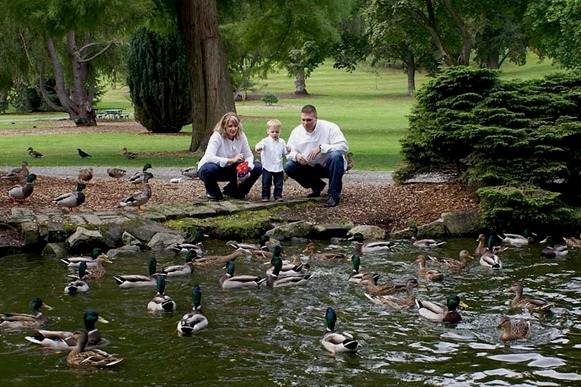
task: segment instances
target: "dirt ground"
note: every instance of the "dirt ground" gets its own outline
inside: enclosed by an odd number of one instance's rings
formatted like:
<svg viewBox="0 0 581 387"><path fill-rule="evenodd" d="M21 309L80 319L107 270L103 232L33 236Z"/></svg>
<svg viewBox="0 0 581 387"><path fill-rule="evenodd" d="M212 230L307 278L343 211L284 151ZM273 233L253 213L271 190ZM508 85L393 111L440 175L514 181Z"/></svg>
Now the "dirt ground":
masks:
<svg viewBox="0 0 581 387"><path fill-rule="evenodd" d="M282 208L275 213L289 220L307 220L324 223L328 223L348 219L357 224L378 225L389 231L406 226L410 223L420 224L438 219L442 212L474 209L478 207L476 196L472 190L460 185L443 183L387 184L370 181L344 184L342 201L339 206L332 208L323 208L322 203L296 208ZM115 209L121 199L141 188L124 181L106 178L95 178L88 185L86 192L86 202L81 208L95 210ZM205 195L203 184L198 180L188 181L177 184L152 179L151 183L153 195L145 209L161 204L198 201L204 199ZM29 203L22 205L32 209L55 208L52 199L60 194L74 190L76 186L77 176L64 177L41 176L41 181L37 182ZM132 121L104 123L92 128L76 128L66 121L55 121L54 127L18 130L19 134L60 133L88 131L147 133L144 128ZM285 199L303 197L309 192L293 182L286 182L284 189ZM0 222L7 217L13 205L6 193L0 200ZM260 201L260 182L257 182L246 199L251 201ZM0 189L6 190L15 183L0 179ZM1 134L9 134L11 130L2 130Z"/></svg>

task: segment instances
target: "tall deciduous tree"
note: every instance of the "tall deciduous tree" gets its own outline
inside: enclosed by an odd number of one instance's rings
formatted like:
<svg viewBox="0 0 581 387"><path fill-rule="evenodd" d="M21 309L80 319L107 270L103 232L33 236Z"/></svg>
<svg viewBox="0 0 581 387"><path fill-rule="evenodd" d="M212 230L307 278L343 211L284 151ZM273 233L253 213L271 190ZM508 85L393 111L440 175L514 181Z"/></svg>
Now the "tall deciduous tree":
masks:
<svg viewBox="0 0 581 387"><path fill-rule="evenodd" d="M581 68L581 26L581 0L538 0L530 3L527 12L527 22L531 36L530 41L531 47L542 57L548 57L552 58L561 65L567 68L573 68L577 69Z"/></svg>
<svg viewBox="0 0 581 387"><path fill-rule="evenodd" d="M115 45L119 37L150 15L149 8L152 4L149 0L127 2L119 0L103 0L66 2L58 0L29 0L25 2L17 0L4 0L0 5L0 11L12 20L18 28L26 32L26 36L34 36L38 38L24 41L22 45L32 49L26 53L39 52L38 45L43 47L43 55L31 56L27 58L40 80L39 84L46 101L53 109L67 112L78 126L87 126L96 125L95 114L92 106L97 74L95 63L100 63L101 69L111 69L111 62L103 59ZM55 90L62 106L57 106L51 103L44 90L44 78L50 75L56 80Z"/></svg>
<svg viewBox="0 0 581 387"><path fill-rule="evenodd" d="M319 57L331 54L331 48L340 41L339 23L353 8L354 0L257 0L245 2L234 2L235 8L224 9L223 28L228 48L236 46L235 52L244 54L244 64L249 71L254 68L255 72L247 71L249 75L263 75L265 70L277 67L287 68L295 79L295 92L302 93L306 88L304 79L320 62ZM230 62L240 68L239 58L230 58Z"/></svg>
<svg viewBox="0 0 581 387"><path fill-rule="evenodd" d="M192 87L192 137L189 151L195 151L200 147L205 149L214 125L225 112L236 110L229 76L218 27L218 17L216 0L176 0L178 23L181 37L185 47Z"/></svg>

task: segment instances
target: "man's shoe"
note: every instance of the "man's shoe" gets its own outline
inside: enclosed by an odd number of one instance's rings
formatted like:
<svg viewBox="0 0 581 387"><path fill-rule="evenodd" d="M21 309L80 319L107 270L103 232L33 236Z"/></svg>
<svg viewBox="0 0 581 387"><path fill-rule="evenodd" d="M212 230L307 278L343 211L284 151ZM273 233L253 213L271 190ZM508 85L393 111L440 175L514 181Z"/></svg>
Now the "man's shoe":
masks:
<svg viewBox="0 0 581 387"><path fill-rule="evenodd" d="M326 183L322 182L322 184L319 189L312 188L312 192L306 196L309 198L313 198L320 197L322 192L326 185Z"/></svg>
<svg viewBox="0 0 581 387"><path fill-rule="evenodd" d="M220 201L224 198L221 196L217 196L209 194L207 194L207 198L211 201Z"/></svg>
<svg viewBox="0 0 581 387"><path fill-rule="evenodd" d="M324 207L330 208L328 207L334 207L338 205L340 200L339 198L334 198L333 196L329 196L327 200L324 204Z"/></svg>

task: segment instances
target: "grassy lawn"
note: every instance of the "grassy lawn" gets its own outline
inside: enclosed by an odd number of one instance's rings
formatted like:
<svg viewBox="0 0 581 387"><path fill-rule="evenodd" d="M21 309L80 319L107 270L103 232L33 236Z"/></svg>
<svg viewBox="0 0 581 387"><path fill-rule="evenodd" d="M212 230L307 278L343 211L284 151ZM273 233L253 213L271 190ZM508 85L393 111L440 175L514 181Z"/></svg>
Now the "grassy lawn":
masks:
<svg viewBox="0 0 581 387"><path fill-rule="evenodd" d="M291 95L294 90L293 81L285 72L270 74L269 79L259 82L255 94L271 93L279 96L278 104L269 107L259 100L249 100L237 103L237 111L243 118L243 125L252 146L265 135L266 121L271 118L279 118L283 124L282 137L286 139L293 127L299 124L300 108L307 103L317 107L320 118L336 122L342 128L355 155L355 169L366 170L393 170L399 159L399 141L406 132L408 115L413 103L413 97L406 96L406 78L402 71L393 69L371 70L363 66L352 73L334 69L329 61L312 73L306 85L310 95L305 97L283 98ZM139 135L123 133L113 134L108 133L76 134L73 127L69 134L53 135L1 135L2 130L13 130L51 127L51 123L40 120L64 116L61 112L47 114L21 115L14 114L0 115L0 141L3 151L0 157L0 166L18 166L24 158L30 161L26 151L31 146L47 156L31 161L31 165L48 166L86 165L111 166L137 166L149 161L155 166L171 166L182 167L194 165L201 155L195 154L190 157L153 157L149 159L127 160L121 157L121 149L126 146L131 151L139 153L187 150L190 140L188 136L163 135ZM503 67L502 77L526 79L541 77L556 70L549 62L539 63L538 59L531 55L526 66L519 67L509 64ZM95 109L122 108L127 112L133 112L127 87L116 87L109 90ZM79 147L91 154L93 158L81 161L75 150ZM418 88L428 79L424 74L418 74L415 81ZM183 133L191 132L191 127L184 127Z"/></svg>

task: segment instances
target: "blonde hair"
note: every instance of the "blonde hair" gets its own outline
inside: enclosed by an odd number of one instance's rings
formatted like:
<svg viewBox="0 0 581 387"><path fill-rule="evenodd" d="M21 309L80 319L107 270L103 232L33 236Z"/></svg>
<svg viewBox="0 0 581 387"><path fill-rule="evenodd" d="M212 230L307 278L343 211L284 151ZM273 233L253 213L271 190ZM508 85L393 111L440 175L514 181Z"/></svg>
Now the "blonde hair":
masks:
<svg viewBox="0 0 581 387"><path fill-rule="evenodd" d="M226 129L230 123L234 123L238 126L238 130L235 136L236 140L242 137L243 129L240 118L233 112L226 112L221 118L215 126L213 130L215 132L219 132L222 137L226 137Z"/></svg>
<svg viewBox="0 0 581 387"><path fill-rule="evenodd" d="M267 133L270 129L271 128L277 128L280 130L282 125L280 120L276 119L270 119L267 123Z"/></svg>

